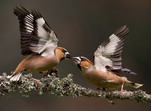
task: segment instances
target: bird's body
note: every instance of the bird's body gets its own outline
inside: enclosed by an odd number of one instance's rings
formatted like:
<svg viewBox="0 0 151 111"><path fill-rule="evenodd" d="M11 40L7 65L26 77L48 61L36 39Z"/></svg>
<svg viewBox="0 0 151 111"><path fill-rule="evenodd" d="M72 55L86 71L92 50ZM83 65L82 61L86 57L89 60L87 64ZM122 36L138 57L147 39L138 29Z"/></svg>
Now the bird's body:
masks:
<svg viewBox="0 0 151 111"><path fill-rule="evenodd" d="M94 62L93 64L90 60L83 56L75 57L73 57L73 61L75 62L82 72L85 77L93 84L104 89L109 89L122 87L120 88L123 89L123 86L128 86L136 88L138 88L142 86L142 84L135 83L130 81L125 77L123 77L122 78L121 73L124 73L135 74L135 73L126 68L122 68L121 56L122 52L124 37L128 32L128 28L125 26L124 26L120 28L109 37L109 40L106 41L101 44L95 52L94 55Z"/></svg>
<svg viewBox="0 0 151 111"><path fill-rule="evenodd" d="M14 72L13 73L10 79L12 81L18 81L23 71L34 72L38 72L49 71L55 67L56 67L59 62L60 64L60 61L66 58L69 58L70 60L70 55L68 51L65 48L61 47L58 46L58 40L56 35L54 32L47 23L39 12L35 10L33 10L30 12L23 7L21 6L17 6L14 10L14 14L18 17L20 26L21 40L21 54L27 57L21 61Z"/></svg>
<svg viewBox="0 0 151 111"><path fill-rule="evenodd" d="M40 72L52 69L54 67L60 62L59 59L55 56L48 56L46 57L40 56L36 54L33 54L27 57L22 61L20 63L14 72L16 73L22 70L25 70L31 72ZM48 62L49 61L51 62Z"/></svg>
<svg viewBox="0 0 151 111"><path fill-rule="evenodd" d="M121 77L116 74L112 72L103 72L96 69L93 65L94 64L89 64L88 62L86 67L83 65L82 64L87 64L85 63L81 63L82 66L81 69L84 76L92 83L98 87L101 87L107 89L117 88L121 86L122 86L123 83L125 83L127 84L123 84L126 85L128 84L126 83L132 83L125 78L126 77Z"/></svg>

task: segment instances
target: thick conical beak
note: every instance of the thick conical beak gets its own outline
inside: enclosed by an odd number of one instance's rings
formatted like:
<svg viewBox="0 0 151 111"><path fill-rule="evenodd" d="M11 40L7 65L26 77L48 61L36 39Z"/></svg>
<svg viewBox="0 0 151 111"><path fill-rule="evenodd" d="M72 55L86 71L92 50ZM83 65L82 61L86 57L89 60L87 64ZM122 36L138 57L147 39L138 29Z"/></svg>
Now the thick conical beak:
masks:
<svg viewBox="0 0 151 111"><path fill-rule="evenodd" d="M81 60L79 57L72 57L73 62L76 64L80 64Z"/></svg>
<svg viewBox="0 0 151 111"><path fill-rule="evenodd" d="M65 58L70 59L72 58L69 52L65 52Z"/></svg>
<svg viewBox="0 0 151 111"><path fill-rule="evenodd" d="M73 62L77 65L80 70L82 71L80 63L81 63L81 61L80 57L72 57Z"/></svg>

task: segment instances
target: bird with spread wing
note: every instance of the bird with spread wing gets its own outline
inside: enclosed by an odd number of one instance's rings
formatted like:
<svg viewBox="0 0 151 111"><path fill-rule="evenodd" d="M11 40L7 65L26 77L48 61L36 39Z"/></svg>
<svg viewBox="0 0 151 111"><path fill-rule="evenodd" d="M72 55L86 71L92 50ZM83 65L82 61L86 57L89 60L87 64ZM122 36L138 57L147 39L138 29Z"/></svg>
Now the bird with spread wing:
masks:
<svg viewBox="0 0 151 111"><path fill-rule="evenodd" d="M84 56L74 57L73 56L73 60L82 72L85 77L92 83L98 87L100 87L104 89L109 89L121 87L121 91L123 90L123 86L128 86L132 87L137 88L141 87L143 84L133 83L135 82L130 81L125 77L120 76L121 73L135 74L137 74L126 68L122 68L122 60L121 56L124 42L125 36L128 34L129 30L127 26L123 26L114 32L115 33L111 35L108 40L102 43L97 49L94 54L94 63L93 63L85 57Z"/></svg>
<svg viewBox="0 0 151 111"><path fill-rule="evenodd" d="M66 58L68 58L70 59L71 57L69 53L65 48L61 47L58 46L58 39L55 33L54 32L47 23L42 16L37 10L33 10L30 12L22 6L16 6L16 8L14 10L14 14L18 17L20 28L21 40L20 45L21 43L21 54L27 57L21 61L14 72L13 73L10 78L11 81L18 81L23 71L36 72L50 71L51 70L62 60Z"/></svg>

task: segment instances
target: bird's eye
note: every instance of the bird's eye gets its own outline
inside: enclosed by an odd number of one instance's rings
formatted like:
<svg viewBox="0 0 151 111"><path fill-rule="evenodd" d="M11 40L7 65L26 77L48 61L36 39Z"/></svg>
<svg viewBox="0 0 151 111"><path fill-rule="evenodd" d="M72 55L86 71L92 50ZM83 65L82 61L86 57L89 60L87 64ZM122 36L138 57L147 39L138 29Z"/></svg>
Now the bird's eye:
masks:
<svg viewBox="0 0 151 111"><path fill-rule="evenodd" d="M68 51L64 49L63 50L62 48L62 52L65 53Z"/></svg>

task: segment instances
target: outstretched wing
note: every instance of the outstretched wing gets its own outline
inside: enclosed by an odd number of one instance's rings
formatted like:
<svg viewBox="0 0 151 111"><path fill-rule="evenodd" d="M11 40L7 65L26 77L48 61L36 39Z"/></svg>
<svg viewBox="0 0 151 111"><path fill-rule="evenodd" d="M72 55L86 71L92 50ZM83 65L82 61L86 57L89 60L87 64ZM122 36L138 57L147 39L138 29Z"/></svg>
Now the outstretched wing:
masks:
<svg viewBox="0 0 151 111"><path fill-rule="evenodd" d="M109 70L119 70L123 67L121 67L122 63L121 60L122 60L121 56L124 42L124 36L128 34L129 30L127 26L124 26L120 28L111 35L108 40L102 43L98 48L94 54L94 64L95 68L104 72L107 72Z"/></svg>
<svg viewBox="0 0 151 111"><path fill-rule="evenodd" d="M30 12L23 7L21 6L17 6L14 10L14 14L18 17L20 26L21 40L21 51L22 55L29 55L33 53L37 53L43 55L41 56L46 56L52 54L50 53L54 53L54 49L56 48L58 44L58 40L55 33L51 29L47 23L39 12L35 10L33 10Z"/></svg>

